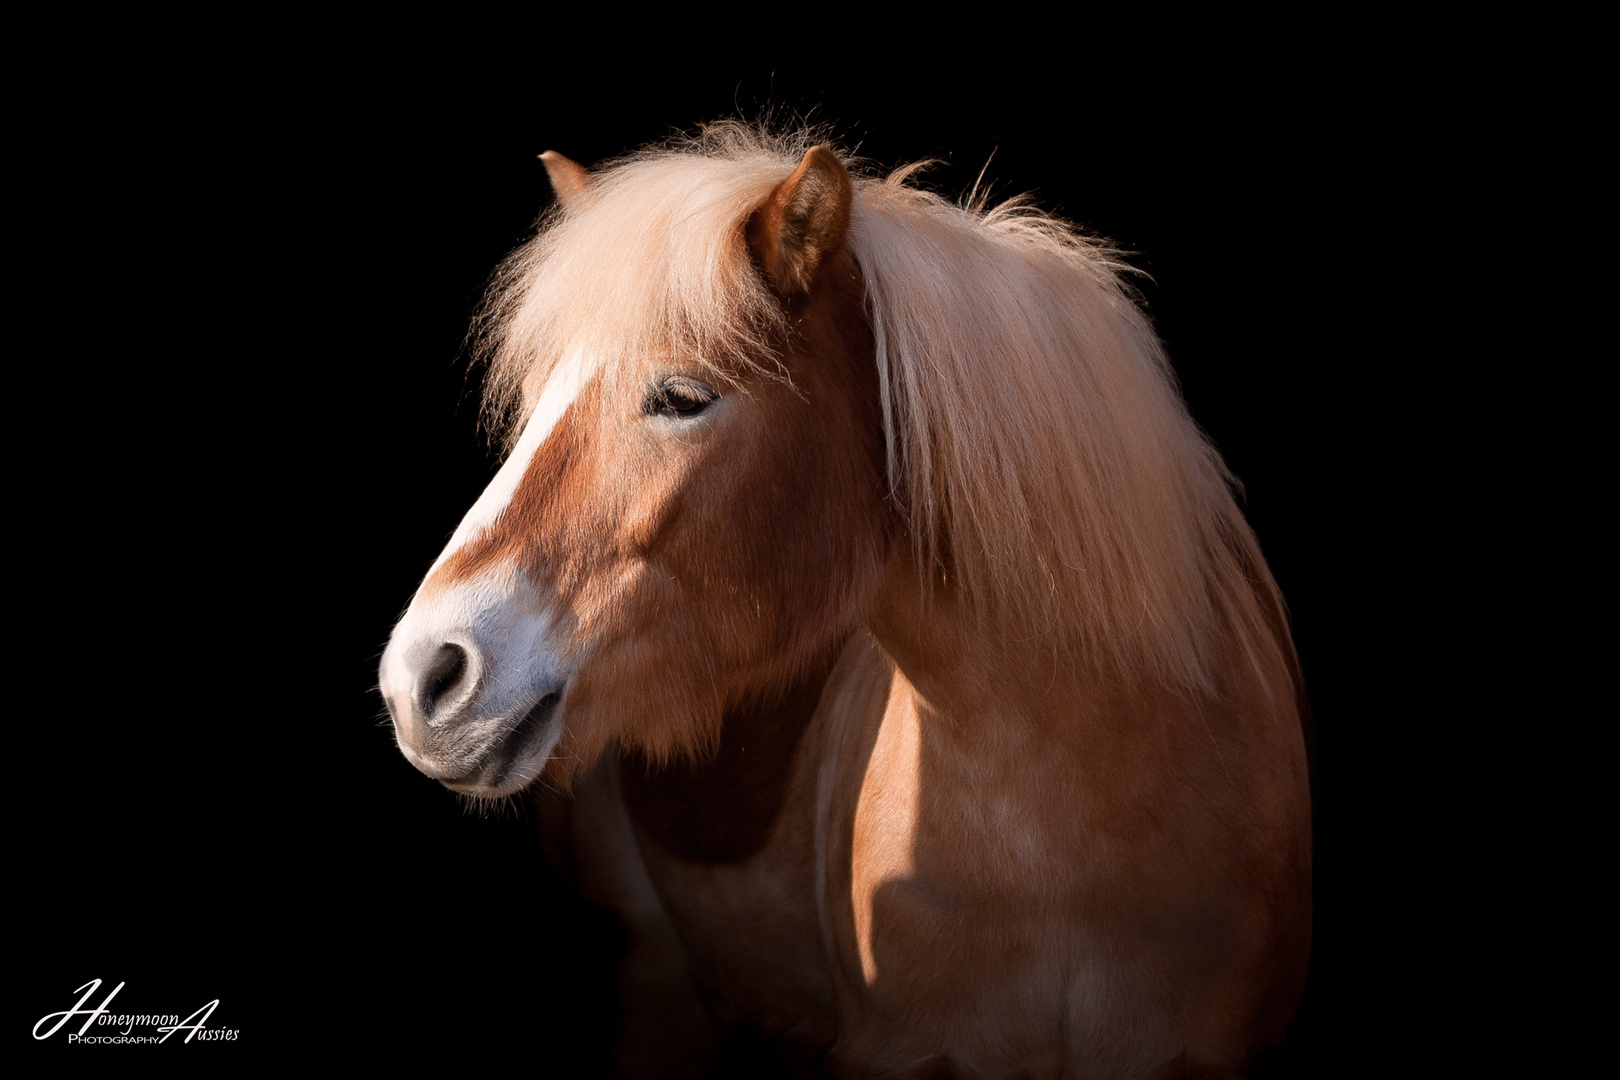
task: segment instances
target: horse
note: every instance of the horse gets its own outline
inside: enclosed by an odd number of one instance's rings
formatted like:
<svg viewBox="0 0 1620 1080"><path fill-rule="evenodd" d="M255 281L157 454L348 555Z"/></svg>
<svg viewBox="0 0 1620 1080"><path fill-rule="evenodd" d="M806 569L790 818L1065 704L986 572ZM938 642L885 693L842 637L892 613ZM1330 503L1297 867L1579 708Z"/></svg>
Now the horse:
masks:
<svg viewBox="0 0 1620 1080"><path fill-rule="evenodd" d="M558 198L531 238L499 268L475 330L489 420L509 452L420 585L383 653L380 683L400 751L418 770L474 800L540 793L546 848L587 897L618 910L628 930L620 1073L702 1072L724 1032L746 1030L798 1076L1236 1077L1283 1037L1303 990L1311 942L1311 821L1302 682L1281 596L1233 495L1235 480L1193 421L1117 250L1022 201L953 203L912 183L910 168L880 178L810 134L773 134L728 121L590 171L553 151L541 156Z"/></svg>

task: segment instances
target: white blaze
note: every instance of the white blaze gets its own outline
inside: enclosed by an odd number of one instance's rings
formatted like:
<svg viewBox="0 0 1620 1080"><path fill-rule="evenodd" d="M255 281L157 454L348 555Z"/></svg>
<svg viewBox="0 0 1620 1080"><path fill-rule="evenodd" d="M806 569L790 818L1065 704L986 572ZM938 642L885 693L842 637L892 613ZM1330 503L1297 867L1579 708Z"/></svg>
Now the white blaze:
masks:
<svg viewBox="0 0 1620 1080"><path fill-rule="evenodd" d="M594 372L596 365L587 361L582 349L575 349L565 356L553 370L516 446L493 480L466 514L445 548L428 571L427 578L453 553L469 541L479 530L489 527L508 506L536 452L547 440L558 422Z"/></svg>
<svg viewBox="0 0 1620 1080"><path fill-rule="evenodd" d="M394 631L381 663L380 688L394 710L405 755L430 776L455 775L509 735L537 700L567 682L568 672L563 670L553 600L515 565L491 566L475 577L423 594L420 590ZM465 516L426 577L430 578L449 556L491 526L508 506L534 457L599 366L576 348L554 368L512 454ZM418 677L448 643L465 649L467 668L435 721L418 714L412 692ZM517 790L538 774L561 735L561 724L555 724L547 739L522 760L494 794ZM439 724L449 724L437 738L426 733Z"/></svg>

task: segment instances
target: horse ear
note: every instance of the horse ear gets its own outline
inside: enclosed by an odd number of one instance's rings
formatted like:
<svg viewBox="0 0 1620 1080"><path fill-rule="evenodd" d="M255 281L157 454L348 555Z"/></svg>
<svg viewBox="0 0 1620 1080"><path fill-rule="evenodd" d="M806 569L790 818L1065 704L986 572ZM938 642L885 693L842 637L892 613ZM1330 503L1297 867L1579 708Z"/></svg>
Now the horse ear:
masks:
<svg viewBox="0 0 1620 1080"><path fill-rule="evenodd" d="M849 223L853 189L848 171L827 146L811 148L793 173L779 185L749 219L746 232L748 244L776 290L785 297L809 291L822 260L842 243Z"/></svg>
<svg viewBox="0 0 1620 1080"><path fill-rule="evenodd" d="M549 150L539 155L556 195L565 207L574 202L593 182L591 175L586 169L570 159L554 151Z"/></svg>

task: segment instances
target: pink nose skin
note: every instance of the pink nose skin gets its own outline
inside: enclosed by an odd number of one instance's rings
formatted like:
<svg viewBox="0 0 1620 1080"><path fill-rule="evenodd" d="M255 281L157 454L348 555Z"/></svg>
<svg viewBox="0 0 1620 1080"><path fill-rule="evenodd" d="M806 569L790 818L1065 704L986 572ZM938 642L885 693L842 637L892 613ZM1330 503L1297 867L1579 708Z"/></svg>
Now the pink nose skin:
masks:
<svg viewBox="0 0 1620 1080"><path fill-rule="evenodd" d="M481 666L481 656L470 642L445 641L436 643L431 640L406 647L385 660L381 690L402 740L413 746L430 737L428 730L454 726L467 712Z"/></svg>
<svg viewBox="0 0 1620 1080"><path fill-rule="evenodd" d="M396 655L385 660L381 690L401 743L420 751L432 736L430 730L454 725L459 713L464 713L474 686L478 656L462 643L443 642L437 644L425 643L403 649Z"/></svg>
<svg viewBox="0 0 1620 1080"><path fill-rule="evenodd" d="M385 696L385 701L398 736L401 741L409 745L417 741L418 735L408 694L400 692Z"/></svg>

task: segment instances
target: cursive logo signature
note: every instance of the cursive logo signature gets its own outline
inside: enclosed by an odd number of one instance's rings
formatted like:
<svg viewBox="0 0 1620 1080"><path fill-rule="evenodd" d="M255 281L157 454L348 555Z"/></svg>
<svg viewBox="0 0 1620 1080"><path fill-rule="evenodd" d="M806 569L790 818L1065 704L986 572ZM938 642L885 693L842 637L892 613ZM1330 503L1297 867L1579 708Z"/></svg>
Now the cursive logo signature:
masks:
<svg viewBox="0 0 1620 1080"><path fill-rule="evenodd" d="M239 1035L236 1029L207 1028L207 1022L220 1003L217 998L198 1008L182 1020L177 1014L115 1014L108 1011L109 1006L126 984L120 981L93 1009L85 1007L102 985L101 979L95 979L74 991L83 994L72 1008L46 1014L34 1025L33 1036L37 1041L50 1038L76 1017L83 1016L84 1020L77 1032L68 1032L67 1041L71 1044L145 1043L163 1043L178 1032L186 1032L182 1042L235 1040ZM89 1034L92 1027L106 1025L120 1030L117 1034ZM140 1028L152 1028L152 1034L137 1034ZM52 1025L42 1033L41 1028L48 1024Z"/></svg>

